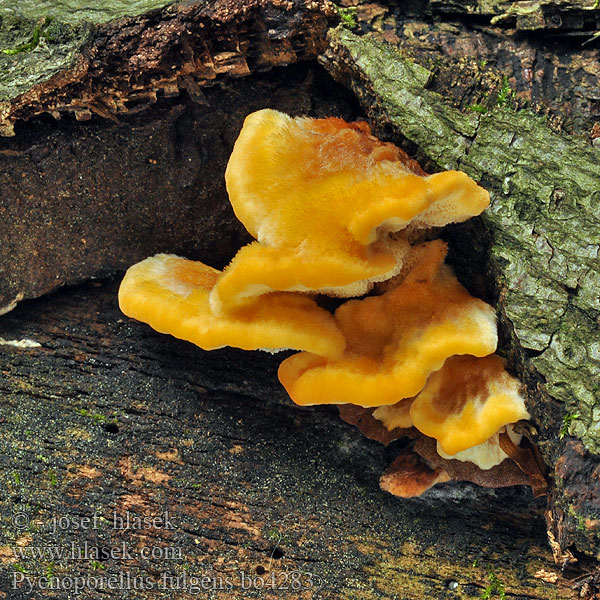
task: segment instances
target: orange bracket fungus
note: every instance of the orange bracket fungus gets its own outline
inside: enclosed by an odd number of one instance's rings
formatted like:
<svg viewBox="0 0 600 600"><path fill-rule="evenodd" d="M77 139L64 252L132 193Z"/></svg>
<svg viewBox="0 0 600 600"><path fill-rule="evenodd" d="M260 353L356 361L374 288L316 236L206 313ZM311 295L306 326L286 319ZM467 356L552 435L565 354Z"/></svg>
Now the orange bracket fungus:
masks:
<svg viewBox="0 0 600 600"><path fill-rule="evenodd" d="M494 354L480 359L469 356L455 356L448 359L441 370L432 375L423 389L415 398L410 409L410 416L416 428L423 433L438 440L438 451L443 458L452 454L454 458L494 466L508 456L499 447L499 433L508 425L507 434L518 444L510 424L530 416L519 393L519 383L505 371L502 359ZM490 467L479 464L484 469Z"/></svg>
<svg viewBox="0 0 600 600"><path fill-rule="evenodd" d="M226 269L210 296L214 309L229 308L242 304L257 295L276 290L320 292L341 297L359 296L369 290L373 282L387 279L398 272L409 246L406 238L390 237L388 233L460 222L480 213L489 205L489 195L463 172L452 171L426 176L417 164L393 144L382 142L372 136L366 123L348 123L336 118L322 119L294 118L273 110L265 109L249 115L235 144L225 175L230 200L236 215L256 241L241 249Z"/></svg>
<svg viewBox="0 0 600 600"><path fill-rule="evenodd" d="M419 261L399 285L381 295L345 302L335 313L335 319L346 340L346 351L340 359L330 359L310 353L298 354L285 360L279 370L280 381L297 404L350 403L362 406L378 406L392 404L415 395L423 388L430 374L441 368L447 358L457 354L485 356L495 351L497 343L496 319L493 309L482 301L471 296L460 284L449 268L443 262L446 252L445 242L437 240L427 243L427 251L422 253Z"/></svg>
<svg viewBox="0 0 600 600"><path fill-rule="evenodd" d="M222 273L205 264L162 253L129 268L118 292L123 313L208 350L228 345L245 349L296 349L302 351L282 361L278 378L297 404L337 404L348 407L340 411L344 419L359 425L366 434L385 443L404 434L412 438L416 459L407 450L382 478L382 488L403 496L418 495L434 484L452 479L465 479L485 485L512 485L536 480L532 487L543 490L543 478L532 455L512 426L518 421L529 417L517 383L505 370L503 361L495 355L497 336L494 308L469 294L444 262L448 245L440 239L416 244L432 228L460 222L481 213L489 204L489 195L463 172L451 171L428 175L398 147L375 139L366 123L347 123L337 118L318 119L294 118L267 108L247 116L224 175L232 208L255 241L241 249ZM374 296L346 301L332 315L311 296L319 293L339 297L361 296L372 289Z"/></svg>
<svg viewBox="0 0 600 600"><path fill-rule="evenodd" d="M483 469L489 469L509 457L500 446L500 434L505 433L516 446L521 440L521 436L513 431L511 424L530 417L519 391L519 383L505 371L502 359L495 354L480 359L468 355L450 357L444 364L442 368L431 375L423 389L413 398L407 399L391 406L382 406L373 411L373 417L381 421L389 431L399 427L404 428L414 426L422 433L437 440L437 452L443 458L472 462Z"/></svg>
<svg viewBox="0 0 600 600"><path fill-rule="evenodd" d="M261 297L252 305L216 318L210 309L209 294L220 275L219 271L201 263L172 255L160 254L133 265L127 272L119 289L120 308L127 315L147 323L156 330L189 341L206 350L216 349L227 345L249 350L257 349L278 350L283 348L306 349L326 355L338 355L343 350L344 340L329 313L318 306L314 300L302 295L279 293Z"/></svg>

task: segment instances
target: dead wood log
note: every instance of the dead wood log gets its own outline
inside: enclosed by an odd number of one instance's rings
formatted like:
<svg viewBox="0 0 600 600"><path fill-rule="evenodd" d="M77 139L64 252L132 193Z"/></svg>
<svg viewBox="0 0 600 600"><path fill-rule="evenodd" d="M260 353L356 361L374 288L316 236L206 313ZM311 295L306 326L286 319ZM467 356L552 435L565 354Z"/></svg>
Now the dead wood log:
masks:
<svg viewBox="0 0 600 600"><path fill-rule="evenodd" d="M63 588L80 576L82 600L102 598L114 599L211 598L222 600L240 598L350 600L475 598L504 589L507 597L537 600L563 600L570 597L569 581L545 582L561 574L546 543L542 502L533 500L525 487L492 491L467 484L448 484L420 498L401 502L378 488L379 476L393 453L340 420L333 407L301 408L291 403L275 377L280 357L229 349L207 352L123 318L116 304L117 281L67 288L47 297L23 303L0 320L0 591L10 600L38 597L61 600L68 597ZM148 529L135 529L134 522L145 517L159 519ZM37 559L34 548L49 548ZM302 589L291 588L292 580L301 583ZM128 515L131 528L121 528Z"/></svg>
<svg viewBox="0 0 600 600"><path fill-rule="evenodd" d="M600 135L600 38L596 34L600 27L600 5L592 1L568 1L470 2L443 0L383 4L360 0L342 0L342 4L355 6L357 24L356 31L370 34L401 48L405 56L412 57L432 72L431 89L444 91L449 102L467 111L484 110L494 105L501 89L515 94L518 104L526 103L540 113L549 115L553 127L572 133L581 133L597 139Z"/></svg>
<svg viewBox="0 0 600 600"><path fill-rule="evenodd" d="M222 174L245 115L266 105L292 113L333 114L353 119L355 100L314 66L290 68L284 77L257 73L269 67L312 57L325 45L325 30L329 13L319 4L265 2L184 3L99 26L75 61L86 65L74 81L68 68L9 99L6 119L30 118L42 111L68 112L87 98L102 105L118 122L99 116L84 123L67 116L57 124L51 119L30 121L17 136L0 140L0 314L22 299L39 296L65 284L106 275L162 250L202 258L217 267L225 265L248 235L234 217L228 202ZM157 93L159 81L167 82L175 90L184 89L180 98L164 99L151 111L138 112L127 109L129 100L141 91ZM218 71L209 74L202 61L214 66L229 46L239 48ZM233 64L250 63L253 78L231 79ZM22 61L25 70L33 51L0 59ZM287 45L294 48L283 59L280 50ZM110 102L98 98L112 93ZM36 73L46 72L38 65Z"/></svg>
<svg viewBox="0 0 600 600"><path fill-rule="evenodd" d="M456 583L462 596L479 596L497 580L515 597L568 598L569 583L544 584L558 575L545 546L540 506L519 490L493 492L452 484L420 500L400 503L376 490L381 467L393 457L336 420L334 411L291 408L274 381L274 362L263 375L265 357L231 351L208 354L121 321L114 302L115 286L85 287L22 306L1 320L0 335L7 341L34 340L42 347L1 346L2 512L9 519L24 506L34 525L23 533L5 518L2 539L3 578L7 586L20 568L38 577L53 570L62 575L127 572L157 580L173 566L167 560L58 562L52 560L15 562L14 547L90 542L96 549L119 544L181 546L184 556L172 573L220 576L245 573L314 572L325 584L319 591L304 589L306 598L446 598ZM105 36L100 56L118 67L113 71L100 63L84 87L62 76L74 63L60 63L44 93L31 93L26 103L10 100L4 106L14 121L55 109L65 117L58 126L42 118L17 123L16 137L2 142L1 243L1 306L10 307L15 296L37 296L65 283L110 273L160 249L223 264L244 239L227 206L220 175L245 113L268 105L295 114L358 116L355 104L314 65L285 69L285 76L254 74L255 34L271 36L265 2L252 5L223 26L229 36L250 41L243 57L254 77L235 81L178 72L175 87L163 82L169 51L154 27L171 20L187 23L190 2L166 8L156 1L153 13L126 17L120 22L132 35L123 37L117 27ZM556 464L557 482L549 520L556 524L558 553L576 538L584 550L593 546L595 492L588 452L573 437L567 447L556 442L563 406L551 399L528 351L515 336L504 344L521 376L529 383L542 447ZM510 18L492 26L486 13L482 29L443 25L441 4L417 2L410 6L361 5L359 16L411 10L415 20L373 20L386 36L402 40L431 67L442 51L459 49L464 30L473 48L483 40L488 56L500 26L513 27ZM460 132L468 149L494 114L503 78L478 75L469 88L459 59L454 70L438 70L420 87L440 90L454 84L441 106L468 108L479 103L478 90L490 88L485 119L470 109ZM497 280L514 294L485 255L491 237L475 226L473 241L483 270L472 267L473 251L459 231L454 237L455 264L466 282L493 297ZM156 516L165 507L173 507L179 532L156 528L147 534L113 532L107 523L113 512ZM561 98L574 110L573 131L584 131L594 114L592 70L582 84L584 100ZM72 519L97 511L106 518L102 532L67 529L49 536L52 518L62 514ZM403 141L411 138L363 95L357 69L356 90L383 133ZM90 31L74 22L61 29L72 57L94 46ZM12 51L30 42L36 27L51 27L39 13L2 46ZM153 74L142 22L163 53ZM297 592L251 589L243 597L299 597ZM411 142L432 165L440 158L416 138ZM305 8L309 16L314 3L280 3L277 10ZM110 39L130 49L122 63ZM135 598L160 598L157 588L136 593ZM231 598L231 590L212 590L204 597ZM510 86L522 85L525 67L510 77ZM310 36L292 18L287 32ZM157 102L144 113L135 112L155 100L151 92L158 85ZM222 42L216 26L205 43ZM431 34L413 24L433 21ZM37 53L56 42L43 37ZM235 49L231 67L244 63ZM143 71L129 70L137 55ZM489 185L498 191L499 177L491 175ZM503 231L490 216L489 231ZM339 542L341 535L353 545L347 551ZM177 65L189 55L182 51L175 56ZM512 331L508 318L503 321L507 338ZM433 48L425 48L428 34L434 37ZM96 109L82 109L81 97ZM98 597L88 585L87 598ZM224 84L199 88L203 82ZM479 175L476 164L464 164Z"/></svg>
<svg viewBox="0 0 600 600"><path fill-rule="evenodd" d="M214 0L210 2L169 2L155 0L136 3L103 3L96 9L83 8L77 3L62 3L58 6L20 6L20 2L4 4L0 16L0 135L14 135L14 122L47 112L58 118L65 113L74 113L78 120L88 120L93 113L116 121L119 115L138 111L161 96L174 97L183 88L202 102L202 88L226 77L238 77L316 57L324 48L324 33L336 14L328 0L311 1L253 0L246 2L231 0Z"/></svg>

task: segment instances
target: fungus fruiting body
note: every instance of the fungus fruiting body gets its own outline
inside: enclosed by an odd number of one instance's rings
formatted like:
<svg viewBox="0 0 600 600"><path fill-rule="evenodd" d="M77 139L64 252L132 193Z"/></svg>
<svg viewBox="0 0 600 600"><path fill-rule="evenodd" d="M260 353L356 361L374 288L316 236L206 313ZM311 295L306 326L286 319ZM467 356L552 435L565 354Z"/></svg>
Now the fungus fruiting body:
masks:
<svg viewBox="0 0 600 600"><path fill-rule="evenodd" d="M416 427L422 433L437 440L439 456L461 460L470 460L485 469L497 464L507 456L499 446L499 434L504 430L517 445L521 439L513 430L510 424L530 417L519 391L519 382L505 371L504 363L500 357L494 354L481 358L468 355L450 357L439 371L432 373L424 387L417 395L390 406L382 406L373 411L373 417L381 421L388 431L398 428Z"/></svg>
<svg viewBox="0 0 600 600"><path fill-rule="evenodd" d="M274 110L264 109L248 116L233 150L226 172L227 189L235 214L257 241L240 250L213 290L211 300L215 309L234 307L257 295L276 290L321 292L342 297L358 296L368 291L373 282L385 280L397 273L408 248L407 239L389 238L388 233L463 221L480 213L489 203L489 194L462 172L450 171L428 176L400 148L373 137L366 123L347 123L337 118L323 119L293 118Z"/></svg>
<svg viewBox="0 0 600 600"><path fill-rule="evenodd" d="M447 244L439 239L418 244L432 228L463 221L484 211L490 196L463 172L451 171L428 175L398 147L375 139L366 123L347 123L339 119L293 118L268 108L248 116L231 155L225 177L232 208L255 241L240 249L223 271L173 255L159 254L130 267L120 287L119 302L125 314L208 350L228 345L245 349L296 349L302 351L284 360L279 369L279 379L295 403L306 405L327 403L353 406L341 413L371 436L385 443L404 433L413 438L418 460L408 454L399 458L381 486L400 495L417 495L434 484L451 479L466 479L487 485L511 485L528 481L523 474L535 461L520 446L512 424L529 417L516 380L505 371L503 361L493 354L497 344L495 313L491 306L469 294L445 263ZM375 295L346 301L332 314L316 302L317 293L340 297L360 296L372 290Z"/></svg>
<svg viewBox="0 0 600 600"><path fill-rule="evenodd" d="M431 375L426 385L411 404L410 415L414 425L423 433L438 440L439 445L446 454L455 455L486 442L502 428L519 420L530 418L519 392L519 383L505 371L502 359L494 354L480 359L469 356L455 356L448 359L442 369Z"/></svg>
<svg viewBox="0 0 600 600"><path fill-rule="evenodd" d="M450 455L444 451L438 440L436 449L441 458L452 460L458 460L464 462L470 462L476 465L483 470L487 470L500 464L510 456L502 449L500 442L500 436L504 434L508 435L513 444L518 445L522 439L522 435L515 432L511 424L504 427L479 444L467 448ZM522 418L530 418L528 414Z"/></svg>
<svg viewBox="0 0 600 600"><path fill-rule="evenodd" d="M264 296L252 304L217 318L212 312L209 303L209 295L221 272L200 262L188 260L174 255L160 254L133 265L126 274L119 290L120 309L127 315L147 323L156 330L193 343L206 350L232 346L248 350L259 349L276 350L284 348L305 349L331 356L339 355L344 348L344 341L330 314L306 296L281 293Z"/></svg>
<svg viewBox="0 0 600 600"><path fill-rule="evenodd" d="M346 340L346 351L340 359L329 359L313 354L304 353L285 359L279 370L280 381L297 404L350 403L362 406L377 406L392 404L415 395L421 391L431 373L439 370L446 359L457 354L485 356L495 351L497 342L496 320L493 309L482 301L472 297L460 284L449 268L443 263L447 248L443 242L437 240L428 244L419 261L399 286L379 296L347 301L335 312L335 319Z"/></svg>

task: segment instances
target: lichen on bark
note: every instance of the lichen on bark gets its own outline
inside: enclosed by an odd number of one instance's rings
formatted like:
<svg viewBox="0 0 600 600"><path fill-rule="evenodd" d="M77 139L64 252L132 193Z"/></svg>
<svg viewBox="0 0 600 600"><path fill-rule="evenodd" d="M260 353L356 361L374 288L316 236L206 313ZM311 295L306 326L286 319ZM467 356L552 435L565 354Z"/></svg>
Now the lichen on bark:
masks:
<svg viewBox="0 0 600 600"><path fill-rule="evenodd" d="M4 6L0 15L0 114L8 107L5 103L69 67L90 35L90 25L82 24L71 24L57 20L41 19L6 13ZM39 40L34 43L33 38L37 28Z"/></svg>
<svg viewBox="0 0 600 600"><path fill-rule="evenodd" d="M600 151L586 140L553 131L544 119L527 110L516 111L504 106L495 106L482 113L453 108L450 91L429 89L439 77L401 54L394 47L338 29L330 32L330 49L322 61L332 75L355 92L379 133L415 152L430 171L455 168L465 170L491 192L492 203L482 216L480 225L466 224L449 234L462 247L457 253L458 263L474 286L485 272L488 292L493 289L504 342L500 350L510 356L510 364L525 384L532 421L531 435L552 471L547 521L556 560L562 562L570 545L595 556L600 555L600 502L595 491L600 483L600 405L599 264L600 232L597 207L600 196Z"/></svg>
<svg viewBox="0 0 600 600"><path fill-rule="evenodd" d="M5 0L0 9L0 112L3 108L1 102L12 99L70 67L84 44L91 38L93 27L120 17L137 15L169 4L168 0L108 0L91 5L83 0L64 0L59 3L49 0ZM31 43L37 29L39 40Z"/></svg>
<svg viewBox="0 0 600 600"><path fill-rule="evenodd" d="M6 14L20 14L27 15L33 19L43 19L49 16L58 19L63 22L75 25L84 22L100 23L124 16L133 16L171 4L170 0L101 0L103 2L91 3L87 0L62 0L58 2L54 0L3 0L2 12Z"/></svg>

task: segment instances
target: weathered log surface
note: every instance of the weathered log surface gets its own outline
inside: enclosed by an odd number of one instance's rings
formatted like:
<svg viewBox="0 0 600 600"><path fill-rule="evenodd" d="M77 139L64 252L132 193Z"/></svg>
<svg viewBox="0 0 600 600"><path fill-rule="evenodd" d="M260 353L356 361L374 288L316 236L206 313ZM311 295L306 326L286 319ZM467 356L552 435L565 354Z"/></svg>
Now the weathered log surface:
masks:
<svg viewBox="0 0 600 600"><path fill-rule="evenodd" d="M600 138L600 37L595 37L600 27L600 6L593 0L574 1L470 2L447 0L386 4L374 3L360 0L356 9L357 29L392 43L433 72L432 88L451 92L449 98L455 106L468 110L482 110L495 104L498 93L509 84L518 102L531 104L536 111L551 114L553 126L569 132L579 132L594 138ZM356 4L356 0L342 0L342 4ZM534 25L543 29L528 29Z"/></svg>
<svg viewBox="0 0 600 600"><path fill-rule="evenodd" d="M544 545L540 507L518 492L490 492L458 484L414 502L397 501L376 490L378 476L394 454L370 443L336 420L334 411L291 408L274 382L274 362L232 351L209 355L120 321L114 308L114 287L71 291L21 307L0 321L1 335L10 340L29 338L42 341L42 348L20 349L0 344L4 421L2 514L6 525L22 505L35 522L26 533L3 527L5 575L10 584L15 545L81 545L89 533L89 545L114 547L124 540L133 545L181 546L186 557L174 570L171 561L128 562L28 560L20 567L30 573L97 574L129 571L158 579L169 570L196 575L232 573L289 572L298 567L323 579L323 590L306 589L305 598L477 598L489 583L488 565L516 598L570 598L565 581L553 587L531 577L540 567L555 572ZM266 27L270 17L257 2L212 36L250 40L250 53L211 45L209 54L225 54L220 73L208 74L205 55L192 52L191 72L166 75L170 49L156 29L160 23L186 23L190 1L167 8L158 0L151 13L125 16L118 23L132 34L121 38L113 23L102 44L79 81L51 76L67 72L99 42L76 14L29 52L2 55L0 60L38 60L55 43L63 60L32 95L24 88L5 104L13 121L53 109L66 116L58 125L43 118L17 124L16 137L1 141L0 307L10 308L16 298L36 296L65 283L105 275L157 251L177 252L221 266L245 239L227 204L221 174L244 115L266 105L295 114L358 116L356 105L313 66L288 68L272 75L257 75L256 35L270 39L265 68L310 55L275 52L281 40ZM564 18L558 31L578 37L557 56L544 33L531 41L521 35L526 23L513 17L491 20L507 12L508 3L487 3L501 8L482 12L471 3L420 2L359 5L359 26L394 42L434 72L421 87L448 92L442 104L449 132L458 106L466 111L457 140L468 153L465 168L477 175L486 172L471 147L492 119L514 114L495 110L503 88L513 103L502 77L482 64L487 61L504 71L519 95L565 114L563 129L589 133L599 115L597 41L580 48L590 38L598 7L591 6L581 29L573 29ZM597 543L594 530L598 523L595 461L575 438L556 444L563 412L562 403L544 403L547 384L531 361L541 349L523 351L507 317L503 322L514 367L528 384L542 447L557 476L552 505L554 532L564 548L576 540L587 551ZM52 516L124 513L128 509L155 516L167 507L179 518L176 532L160 529L126 536L104 524L102 530L47 532ZM594 296L582 274L584 286L558 285L558 306L585 315L584 327L593 327ZM61 19L45 23L47 4L37 3L41 11L13 30L3 12L4 50L27 45L36 26L56 29ZM478 282L477 269L460 262L474 251L461 245L460 231L453 238L455 263L473 289ZM489 299L497 291L481 229L473 227L475 248L482 251L478 267L487 268ZM568 257L559 243L549 279L555 283L574 274L559 257ZM412 140L413 149L424 144L387 119L387 136ZM542 261L548 232L537 232L540 248L528 246L527 260ZM552 197L559 217L579 212L560 196ZM145 30L161 52L155 65L141 39ZM523 204L508 204L525 234L530 213L516 214ZM487 225L498 234L504 231L502 215L493 212ZM523 196L522 182L513 176L506 184L517 200ZM492 172L488 182L501 200L502 177ZM130 52L122 63L110 40L118 40ZM569 386L578 364L558 371ZM200 597L232 598L230 590L200 593ZM266 597L299 597L298 592L270 591ZM521 292L512 276L500 291ZM313 3L294 2L290 9L305 7L310 22ZM292 20L286 33L309 36ZM175 46L176 71L188 55ZM254 77L236 81L218 75L249 73ZM443 157L420 150L432 166ZM547 136L548 147L566 138ZM270 364L269 375L252 382ZM260 596L256 588L238 597ZM456 579L458 592L447 586ZM353 542L346 550L339 540Z"/></svg>
<svg viewBox="0 0 600 600"><path fill-rule="evenodd" d="M14 135L15 121L48 112L58 118L64 113L74 113L78 120L87 120L95 113L107 118L117 119L117 115L131 113L157 101L157 95L172 97L183 89L202 100L201 87L227 76L237 77L315 57L323 50L326 30L337 14L328 0L253 0L249 1L221 0L167 3L161 0L102 2L99 10L89 9L89 3L73 0L57 5L13 0L2 4L0 16L0 135Z"/></svg>
<svg viewBox="0 0 600 600"><path fill-rule="evenodd" d="M378 489L382 466L393 458L395 451L363 437L358 430L340 421L333 407L303 408L292 405L275 378L279 357L231 350L208 353L122 317L116 303L117 282L87 284L22 304L0 320L0 574L0 596L11 600L74 597L59 589L39 591L41 586L65 587L80 575L81 600L101 597L118 599L197 598L227 599L266 598L348 600L480 598L487 587L499 592L502 584L507 598L532 600L572 598L568 580L550 584L534 576L542 570L560 576L546 542L541 501L533 501L526 487L493 491L466 484L447 484L417 500L400 500ZM115 529L114 513L123 518L129 513L131 524L136 517L169 517L170 524L159 520L151 530ZM295 571L305 589L258 589L260 576L288 586ZM78 526L82 518L97 514L98 522ZM249 589L241 590L242 576L256 581ZM154 557L142 559L143 548L156 548ZM32 558L36 547L48 548L42 558ZM47 554L55 548L70 553L61 558ZM112 577L113 589L96 591ZM217 589L229 579L233 589ZM64 517L53 534L53 520ZM28 593L27 577L31 578L34 593ZM209 577L203 584L191 577ZM15 577L23 586L13 590Z"/></svg>
<svg viewBox="0 0 600 600"><path fill-rule="evenodd" d="M460 112L438 93L428 89L431 72L403 56L393 47L339 29L332 33L326 63L333 76L350 86L381 131L410 146L435 169L464 169L492 193L492 205L482 216L482 227L471 224L457 228L452 236L457 257L463 269L472 283L487 272L488 295L497 307L512 362L522 381L527 383L534 438L549 465L555 466L555 491L551 503L556 536L563 550L575 540L579 548L595 555L600 550L597 517L600 507L594 491L598 485L600 459L596 456L600 448L598 406L600 400L599 263L600 240L598 214L600 195L600 150L592 148L586 140L552 132L543 120L528 111L515 111L501 105L482 114ZM481 257L473 269L473 255ZM587 452L586 460L573 460ZM581 488L587 488L591 492L582 496Z"/></svg>
<svg viewBox="0 0 600 600"><path fill-rule="evenodd" d="M463 0L449 2L448 0L431 0L431 10L441 14L459 16L469 15L482 16L490 19L492 23L507 25L514 25L518 31L559 30L564 34L566 31L595 33L600 26L600 13L597 3L593 0L519 0L515 1L503 0L476 0L475 2Z"/></svg>

